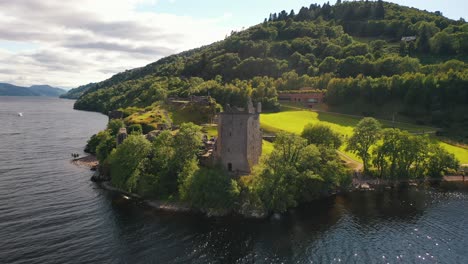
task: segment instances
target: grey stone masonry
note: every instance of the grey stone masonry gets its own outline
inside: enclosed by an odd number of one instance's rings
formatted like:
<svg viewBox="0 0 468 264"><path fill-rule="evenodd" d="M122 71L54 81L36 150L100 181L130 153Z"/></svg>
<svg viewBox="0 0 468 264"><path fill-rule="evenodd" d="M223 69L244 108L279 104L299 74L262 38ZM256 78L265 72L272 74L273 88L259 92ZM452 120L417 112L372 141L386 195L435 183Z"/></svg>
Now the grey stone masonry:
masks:
<svg viewBox="0 0 468 264"><path fill-rule="evenodd" d="M253 166L258 163L262 152L262 134L260 128L260 121L261 103L255 109L250 98L246 108L241 108L226 106L223 112L219 114L218 125L218 137L216 143L215 157L227 171L240 175L250 173Z"/></svg>
<svg viewBox="0 0 468 264"><path fill-rule="evenodd" d="M126 128L120 128L119 132L118 132L116 140L117 140L117 146L123 143L123 142L128 136Z"/></svg>

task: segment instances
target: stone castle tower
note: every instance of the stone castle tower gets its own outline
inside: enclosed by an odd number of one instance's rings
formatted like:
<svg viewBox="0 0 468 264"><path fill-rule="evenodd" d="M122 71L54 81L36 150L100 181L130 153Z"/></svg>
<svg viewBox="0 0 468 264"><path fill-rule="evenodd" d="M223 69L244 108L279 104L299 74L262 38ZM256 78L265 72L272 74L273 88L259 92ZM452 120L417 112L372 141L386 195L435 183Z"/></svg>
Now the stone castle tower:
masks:
<svg viewBox="0 0 468 264"><path fill-rule="evenodd" d="M250 98L246 108L239 108L226 106L223 112L219 114L218 127L218 138L216 144L216 150L215 154L217 159L227 171L234 172L239 174L250 173L253 166L258 163L262 152L262 134L260 130L260 121L261 103L258 104L257 109L254 108Z"/></svg>

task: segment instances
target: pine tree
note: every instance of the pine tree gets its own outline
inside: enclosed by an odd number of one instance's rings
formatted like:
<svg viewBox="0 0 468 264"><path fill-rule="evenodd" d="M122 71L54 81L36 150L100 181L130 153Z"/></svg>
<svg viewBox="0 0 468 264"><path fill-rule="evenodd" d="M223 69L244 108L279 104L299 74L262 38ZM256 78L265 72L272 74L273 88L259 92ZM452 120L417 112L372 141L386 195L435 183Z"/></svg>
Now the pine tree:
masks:
<svg viewBox="0 0 468 264"><path fill-rule="evenodd" d="M325 3L324 3L322 7L322 13L325 19L329 19L331 16L332 9L329 3L329 2Z"/></svg>
<svg viewBox="0 0 468 264"><path fill-rule="evenodd" d="M376 19L383 19L385 16L385 11L384 7L383 2L384 1L380 0L377 3L377 4L375 12Z"/></svg>
<svg viewBox="0 0 468 264"><path fill-rule="evenodd" d="M288 14L284 9L278 16L278 20L286 20L288 18Z"/></svg>
<svg viewBox="0 0 468 264"><path fill-rule="evenodd" d="M300 21L304 21L309 19L310 17L310 13L308 8L306 7L302 7L299 11L295 19L295 20Z"/></svg>
<svg viewBox="0 0 468 264"><path fill-rule="evenodd" d="M430 51L430 47L429 40L430 38L429 33L426 27L423 27L418 38L417 45L419 51L425 53L426 53Z"/></svg>
<svg viewBox="0 0 468 264"><path fill-rule="evenodd" d="M292 9L289 15L289 18L294 18L295 17L295 13L293 9Z"/></svg>

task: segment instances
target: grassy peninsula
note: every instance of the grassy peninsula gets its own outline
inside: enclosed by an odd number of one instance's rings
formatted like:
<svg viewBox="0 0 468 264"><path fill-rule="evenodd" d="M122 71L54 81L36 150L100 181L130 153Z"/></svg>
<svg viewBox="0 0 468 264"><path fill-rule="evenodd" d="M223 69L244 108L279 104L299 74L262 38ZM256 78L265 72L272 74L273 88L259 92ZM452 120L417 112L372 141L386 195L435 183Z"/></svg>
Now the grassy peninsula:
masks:
<svg viewBox="0 0 468 264"><path fill-rule="evenodd" d="M345 2L302 7L298 13L283 11L271 14L261 23L242 31L234 31L223 40L206 46L169 56L143 67L119 73L107 80L82 86L70 91L65 97L78 97L74 108L105 113L116 110L122 112L122 119L110 121L108 129L93 136L88 143L88 151L98 154L103 174L110 176L112 184L116 187L148 197L168 201L183 201L195 207L218 215L232 210L247 215L264 215L270 212L283 212L299 203L348 189L357 170L370 177L394 184L412 180L441 179L444 174L456 172L460 164L468 164L468 91L468 24L463 20L450 20L437 11L433 13L378 0ZM238 178L229 177L221 167L201 165L200 151L203 133L216 138L216 129L212 124L217 114L227 105L244 107L250 98L262 104L264 112L260 117L262 129L276 138L273 143L264 140L262 160L249 175ZM311 111L301 106L280 103L278 96L281 92L297 92L301 89L319 91L325 94L324 102ZM116 148L116 137L123 126L131 135ZM141 135L169 127L174 128L155 135L151 143ZM209 102L200 103L192 98L209 96Z"/></svg>

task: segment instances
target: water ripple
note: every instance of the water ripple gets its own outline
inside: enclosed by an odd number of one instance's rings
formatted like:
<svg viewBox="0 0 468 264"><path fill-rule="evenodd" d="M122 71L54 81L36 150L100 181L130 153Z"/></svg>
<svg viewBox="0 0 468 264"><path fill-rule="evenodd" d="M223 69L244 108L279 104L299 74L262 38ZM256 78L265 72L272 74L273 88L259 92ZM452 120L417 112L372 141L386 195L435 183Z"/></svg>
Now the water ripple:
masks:
<svg viewBox="0 0 468 264"><path fill-rule="evenodd" d="M107 117L99 114L72 110L73 101L43 98L0 98L0 166L0 263L223 263L453 263L468 263L468 195L465 189L460 191L416 190L356 193L333 197L304 205L292 211L279 220L252 221L239 218L207 218L196 215L181 215L155 211L131 200L122 199L120 195L104 191L89 181L90 171L70 164L70 152L81 152L87 139L106 125ZM24 118L18 118L16 112L24 112Z"/></svg>

